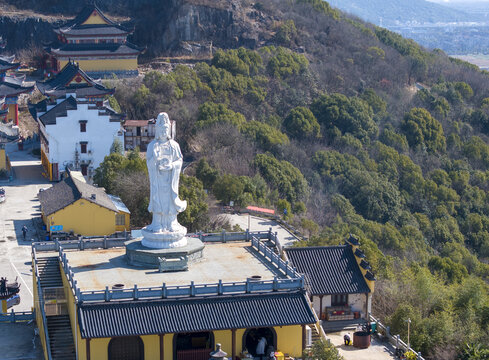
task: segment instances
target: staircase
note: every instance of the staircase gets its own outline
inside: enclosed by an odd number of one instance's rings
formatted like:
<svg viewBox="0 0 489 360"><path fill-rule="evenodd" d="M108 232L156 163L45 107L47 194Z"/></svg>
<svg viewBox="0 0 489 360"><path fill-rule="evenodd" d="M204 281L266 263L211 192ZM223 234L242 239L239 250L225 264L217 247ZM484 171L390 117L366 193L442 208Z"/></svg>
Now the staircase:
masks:
<svg viewBox="0 0 489 360"><path fill-rule="evenodd" d="M46 317L47 323L47 329L46 333L49 338L51 355L53 360L73 360L76 358L75 349L72 331L70 323L70 319L68 315L55 315L49 316L49 313ZM44 296L45 290L47 288L62 288L63 286L58 258L56 257L46 257L44 258L38 258L37 263L39 280L43 294L39 296Z"/></svg>
<svg viewBox="0 0 489 360"><path fill-rule="evenodd" d="M56 316L51 316L47 317L48 334L49 336L52 359L59 359L68 360L75 359L75 351L70 320L68 315L60 315Z"/></svg>
<svg viewBox="0 0 489 360"><path fill-rule="evenodd" d="M310 325L311 329L311 336L312 340L310 345L305 347L307 348L304 350L309 350L311 349L313 344L317 341L321 340L321 337L317 330L315 325Z"/></svg>

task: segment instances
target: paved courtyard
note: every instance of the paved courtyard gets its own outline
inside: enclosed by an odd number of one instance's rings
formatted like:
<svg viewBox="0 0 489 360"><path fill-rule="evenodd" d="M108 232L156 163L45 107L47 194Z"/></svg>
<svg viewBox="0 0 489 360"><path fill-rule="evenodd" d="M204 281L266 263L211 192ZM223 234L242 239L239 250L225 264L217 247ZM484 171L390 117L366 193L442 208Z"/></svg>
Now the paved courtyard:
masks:
<svg viewBox="0 0 489 360"><path fill-rule="evenodd" d="M40 216L37 194L40 188L51 186L49 182L41 176L42 170L40 160L32 156L26 151L18 151L14 144L7 144L7 153L13 166L15 175L13 181L0 183L0 187L4 188L6 192L6 201L0 205L0 276L5 277L11 282L17 277L21 287L20 293L21 303L13 308L16 311L30 311L33 305L31 262L31 243L38 240L38 234L31 218ZM24 242L21 229L25 225L29 229Z"/></svg>
<svg viewBox="0 0 489 360"><path fill-rule="evenodd" d="M250 224L250 231L268 231L271 226L273 232L277 232L278 237L281 245L287 247L292 246L294 242L298 241L298 239L274 220L267 219L254 216L248 216L248 214L227 214L222 216L228 217L232 225L238 224L243 230L248 229L248 221Z"/></svg>
<svg viewBox="0 0 489 360"><path fill-rule="evenodd" d="M395 359L394 352L394 347L389 343L380 342L377 337L373 336L370 347L366 349L359 349L352 346L345 346L344 343L343 336L348 333L353 337L353 331L341 331L343 332L329 333L327 335L331 342L338 350L345 360L388 360Z"/></svg>

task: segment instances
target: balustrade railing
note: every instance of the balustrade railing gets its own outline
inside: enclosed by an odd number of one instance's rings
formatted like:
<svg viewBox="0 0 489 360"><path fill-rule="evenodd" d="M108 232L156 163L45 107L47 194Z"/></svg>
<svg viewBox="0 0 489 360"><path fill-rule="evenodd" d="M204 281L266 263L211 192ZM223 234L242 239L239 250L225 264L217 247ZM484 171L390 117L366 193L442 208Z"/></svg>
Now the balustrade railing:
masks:
<svg viewBox="0 0 489 360"><path fill-rule="evenodd" d="M138 288L136 283L132 288L120 289L111 289L107 286L104 290L81 291L77 284L74 272L67 259L66 249L79 249L82 240L76 241L58 242L56 246L59 252L59 259L65 275L79 303L128 299L157 298L172 298L229 294L270 292L274 291L297 290L304 288L304 276L298 273L288 262L284 260L269 247L263 243L260 239L269 239L274 245L278 245L277 236L270 231L253 232L209 234L197 234L207 241L224 241L250 240L251 246L287 278L280 278L276 277L272 280L257 280L249 278L245 281L237 282L223 282L219 279L217 283L203 284L196 284L192 282L188 285L168 286L164 283L160 286ZM98 244L93 239L81 245L83 249L87 249ZM103 239L106 246L111 247L110 239ZM37 249L33 245L33 251Z"/></svg>

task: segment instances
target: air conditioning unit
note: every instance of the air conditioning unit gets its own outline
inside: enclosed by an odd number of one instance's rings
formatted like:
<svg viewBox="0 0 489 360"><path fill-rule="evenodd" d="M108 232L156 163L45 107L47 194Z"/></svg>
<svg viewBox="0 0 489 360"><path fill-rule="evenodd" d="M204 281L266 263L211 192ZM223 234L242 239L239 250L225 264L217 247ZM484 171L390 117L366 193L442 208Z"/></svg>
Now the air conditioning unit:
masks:
<svg viewBox="0 0 489 360"><path fill-rule="evenodd" d="M312 345L312 328L307 325L305 326L306 338L306 347L311 347Z"/></svg>
<svg viewBox="0 0 489 360"><path fill-rule="evenodd" d="M89 155L92 154L92 150L88 150L88 153Z"/></svg>

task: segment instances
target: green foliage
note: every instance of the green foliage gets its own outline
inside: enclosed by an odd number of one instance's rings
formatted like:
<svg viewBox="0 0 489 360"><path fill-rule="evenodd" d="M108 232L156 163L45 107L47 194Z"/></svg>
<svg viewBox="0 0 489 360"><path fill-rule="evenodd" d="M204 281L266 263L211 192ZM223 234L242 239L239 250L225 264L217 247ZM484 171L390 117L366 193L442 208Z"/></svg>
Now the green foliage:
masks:
<svg viewBox="0 0 489 360"><path fill-rule="evenodd" d="M326 15L330 16L335 19L339 19L340 15L340 13L335 9L331 8L331 7L327 2L320 0L295 0L299 3L302 3L309 4L317 11Z"/></svg>
<svg viewBox="0 0 489 360"><path fill-rule="evenodd" d="M272 76L278 79L284 79L291 76L302 74L308 70L309 63L307 59L304 55L295 53L290 50L283 47L270 47L261 51L271 51L271 56L268 62L267 67L268 73Z"/></svg>
<svg viewBox="0 0 489 360"><path fill-rule="evenodd" d="M428 265L431 271L439 275L444 278L447 282L452 283L456 282L459 283L468 276L468 272L466 268L461 264L455 262L449 258L442 258L438 256L434 256L429 259Z"/></svg>
<svg viewBox="0 0 489 360"><path fill-rule="evenodd" d="M218 104L211 102L206 102L199 106L198 113L198 117L196 125L201 128L206 127L219 123L229 123L236 126L240 126L246 122L246 120L242 114L235 112L227 107L227 105L223 104Z"/></svg>
<svg viewBox="0 0 489 360"><path fill-rule="evenodd" d="M279 199L277 203L277 207L278 213L286 219L290 218L292 216L292 212L291 205L287 200L283 199Z"/></svg>
<svg viewBox="0 0 489 360"><path fill-rule="evenodd" d="M399 133L395 131L391 128L386 128L382 132L379 138L380 141L389 146L395 148L398 152L402 152L407 151L409 146L405 135Z"/></svg>
<svg viewBox="0 0 489 360"><path fill-rule="evenodd" d="M349 98L342 94L335 93L331 95L324 94L315 100L311 105L311 109L318 121L330 135L334 129L338 129L343 133L349 133L360 139L367 139L377 134L377 126L373 120L373 113L371 108L368 103L361 99L356 97Z"/></svg>
<svg viewBox="0 0 489 360"><path fill-rule="evenodd" d="M203 184L200 180L195 177L183 175L180 176L179 189L179 197L183 200L187 200L187 206L186 210L178 215L178 220L182 225L186 227L189 232L194 232L205 228L208 223L208 206L206 202L207 196L204 191Z"/></svg>
<svg viewBox="0 0 489 360"><path fill-rule="evenodd" d="M273 150L276 146L281 145L287 145L289 141L288 137L279 130L265 123L260 122L256 121L251 121L246 123L241 126L241 132L247 136L251 138L263 149L267 151Z"/></svg>
<svg viewBox="0 0 489 360"><path fill-rule="evenodd" d="M238 198L242 195L244 191L245 185L240 177L228 174L224 174L217 179L214 184L213 188L213 192L217 199L223 203L227 205L232 201L237 202Z"/></svg>
<svg viewBox="0 0 489 360"><path fill-rule="evenodd" d="M211 167L205 158L203 158L197 163L196 172L196 176L202 183L205 189L211 189L217 179L219 174L217 169Z"/></svg>
<svg viewBox="0 0 489 360"><path fill-rule="evenodd" d="M469 159L474 166L483 166L485 167L489 165L489 145L484 142L481 138L477 136L472 136L468 142L464 144L463 148L463 152L465 156Z"/></svg>
<svg viewBox="0 0 489 360"><path fill-rule="evenodd" d="M320 137L320 127L315 116L308 108L304 107L296 107L290 111L284 121L283 125L288 133L292 136L299 139L316 138Z"/></svg>
<svg viewBox="0 0 489 360"><path fill-rule="evenodd" d="M293 20L289 19L282 23L278 28L276 33L274 37L274 40L280 44L285 46L290 45L290 43L294 40L297 35L297 30L295 24Z"/></svg>
<svg viewBox="0 0 489 360"><path fill-rule="evenodd" d="M104 187L108 193L113 193L112 191L113 183L120 170L121 172L124 168L127 160L123 155L119 153L114 152L109 155L105 157L103 162L100 165L95 171L94 179L94 183L101 187Z"/></svg>
<svg viewBox="0 0 489 360"><path fill-rule="evenodd" d="M305 199L309 191L309 188L306 180L300 171L290 163L284 160L280 161L269 155L263 154L256 155L254 163L260 173L270 186L275 189L290 202L294 202L300 200Z"/></svg>
<svg viewBox="0 0 489 360"><path fill-rule="evenodd" d="M118 138L114 138L114 140L112 144L110 149L110 153L113 153L124 154L124 148L122 143Z"/></svg>
<svg viewBox="0 0 489 360"><path fill-rule="evenodd" d="M333 345L326 341L320 340L314 342L310 351L310 352L304 354L302 358L309 360L343 360L343 357L339 353L337 349Z"/></svg>
<svg viewBox="0 0 489 360"><path fill-rule="evenodd" d="M242 47L238 48L240 49L223 51L224 50L218 50L215 54L212 60L212 63L215 67L224 69L235 75L239 74L247 76L256 74L262 65L262 59L256 52Z"/></svg>
<svg viewBox="0 0 489 360"><path fill-rule="evenodd" d="M408 141L409 145L413 148L425 147L427 151L436 152L440 152L445 150L446 146L446 142L441 124L435 119L431 115L426 109L420 108L412 108L404 117L404 121L402 127Z"/></svg>
<svg viewBox="0 0 489 360"><path fill-rule="evenodd" d="M375 113L384 113L386 110L387 103L379 96L376 93L373 89L369 88L368 88L361 94L360 98L368 103L374 112Z"/></svg>
<svg viewBox="0 0 489 360"><path fill-rule="evenodd" d="M107 99L111 108L118 113L121 113L122 111L120 106L117 100L114 96L108 96Z"/></svg>

